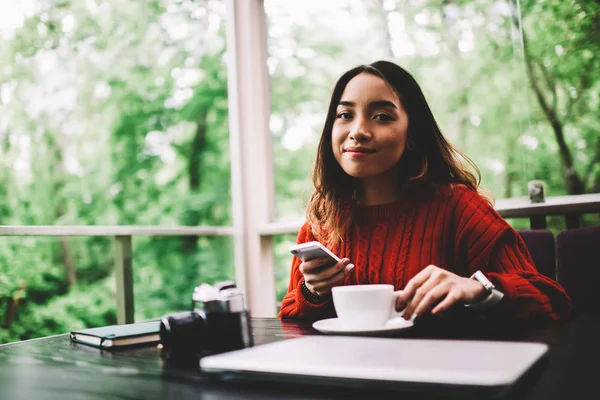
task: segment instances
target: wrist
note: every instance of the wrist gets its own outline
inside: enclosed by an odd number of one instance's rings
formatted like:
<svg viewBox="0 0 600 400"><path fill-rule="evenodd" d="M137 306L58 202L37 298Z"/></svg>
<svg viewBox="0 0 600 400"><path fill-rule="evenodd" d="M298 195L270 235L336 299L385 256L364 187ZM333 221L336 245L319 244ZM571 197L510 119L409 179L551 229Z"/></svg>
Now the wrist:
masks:
<svg viewBox="0 0 600 400"><path fill-rule="evenodd" d="M504 294L498 290L494 286L481 271L476 271L470 278L480 283L483 291L483 293L480 298L479 296L473 303L467 304L464 306L476 309L486 309L492 307L502 300Z"/></svg>
<svg viewBox="0 0 600 400"><path fill-rule="evenodd" d="M303 295L306 300L313 304L318 304L322 303L326 301L326 297L324 296L319 295L310 290L306 284L307 283L303 280L301 284L301 288L302 292Z"/></svg>
<svg viewBox="0 0 600 400"><path fill-rule="evenodd" d="M474 298L469 304L475 304L479 303L483 301L490 295L490 291L488 291L484 285L479 282L473 280L469 278L471 280L472 280L473 285L477 287L477 293Z"/></svg>

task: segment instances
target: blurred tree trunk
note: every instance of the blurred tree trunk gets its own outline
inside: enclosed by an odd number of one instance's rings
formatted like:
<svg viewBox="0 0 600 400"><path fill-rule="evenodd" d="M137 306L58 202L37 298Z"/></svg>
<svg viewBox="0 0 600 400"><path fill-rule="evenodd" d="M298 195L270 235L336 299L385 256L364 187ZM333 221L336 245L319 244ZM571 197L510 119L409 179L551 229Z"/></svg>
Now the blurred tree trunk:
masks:
<svg viewBox="0 0 600 400"><path fill-rule="evenodd" d="M68 241L67 237L63 236L59 238L63 258L63 262L67 275L69 286L71 286L77 283L77 278L73 260Z"/></svg>
<svg viewBox="0 0 600 400"><path fill-rule="evenodd" d="M14 292L12 296L8 298L8 302L2 326L3 329L8 329L11 325L15 318L17 310L21 300L25 297L25 290L27 286L27 282L22 282L19 288Z"/></svg>
<svg viewBox="0 0 600 400"><path fill-rule="evenodd" d="M598 59L600 40L600 15L597 1L553 2L540 6L540 2L533 0L521 1L521 18L529 22L525 26L531 34L528 38L523 32L525 66L528 79L545 118L549 123L554 133L563 167L561 173L569 194L583 193L588 185L595 185L594 179L595 165L600 157L596 141L598 129L587 124L585 120L597 121L598 109L596 98L597 84L600 74ZM586 142L586 149L572 150L567 145L564 132L566 126L577 128L580 134L578 139ZM583 154L592 162L576 173L575 162L584 163L573 154Z"/></svg>
<svg viewBox="0 0 600 400"><path fill-rule="evenodd" d="M565 181L568 194L580 194L584 193L584 186L583 182L575 170L572 153L566 142L564 135L564 124L558 116L556 86L554 82L546 70L542 63L538 63L533 59L528 51L528 47L524 36L524 56L526 67L527 75L538 102L545 116L553 129L557 143L559 148L559 152L563 166L563 176ZM547 100L542 90L542 79L545 81L547 88L551 93L552 97L552 104ZM539 78L535 72L536 67L545 78Z"/></svg>
<svg viewBox="0 0 600 400"><path fill-rule="evenodd" d="M196 129L194 137L191 143L188 168L189 178L189 189L190 193L196 193L199 189L201 180L202 158L202 154L206 144L206 123L208 108L203 108L199 114L196 123ZM182 252L185 254L191 254L196 251L198 236L186 236L182 238ZM199 223L201 215L198 209L198 205L194 204L187 212L185 218L185 225L194 226Z"/></svg>
<svg viewBox="0 0 600 400"><path fill-rule="evenodd" d="M504 198L513 198L513 185L516 177L514 171L515 156L517 140L509 140L507 143L506 161L505 174L505 187Z"/></svg>
<svg viewBox="0 0 600 400"><path fill-rule="evenodd" d="M55 174L55 179L52 192L57 202L55 205L55 220L58 221L65 215L65 203L62 194L66 179L66 172L64 162L64 152L62 143L60 143L61 139L61 133L56 133L56 140L51 134L47 134L49 150L52 157L53 166ZM69 286L72 286L77 283L77 278L73 260L67 237L60 237L59 240L62 258L62 262L64 266Z"/></svg>
<svg viewBox="0 0 600 400"><path fill-rule="evenodd" d="M19 299L16 299L12 297L8 298L4 319L2 326L3 329L9 329L16 314L16 311L18 307L19 301Z"/></svg>

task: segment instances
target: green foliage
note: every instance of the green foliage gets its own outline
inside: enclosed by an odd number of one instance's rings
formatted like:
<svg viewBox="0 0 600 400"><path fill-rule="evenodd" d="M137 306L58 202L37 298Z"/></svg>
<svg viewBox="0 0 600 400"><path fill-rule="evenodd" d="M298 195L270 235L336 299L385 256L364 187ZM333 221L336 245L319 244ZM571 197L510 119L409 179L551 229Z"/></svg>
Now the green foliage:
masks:
<svg viewBox="0 0 600 400"><path fill-rule="evenodd" d="M14 18L23 22L8 30L0 25L0 225L231 225L230 168L224 2L220 0L53 0L36 2L36 7ZM544 179L550 197L574 192L566 172L574 170L585 192L600 192L600 67L599 8L596 1L521 0L522 24L526 46L521 49L516 2L485 0L428 1L354 1L300 2L288 0L267 0L272 138L277 216L301 216L311 189L310 173L333 83L341 72L357 64L392 58L416 75L445 134L480 166L484 185L499 198L524 195L528 179ZM17 238L0 239L0 343L54 334L84 327L115 323L113 238ZM149 319L189 307L192 288L199 283L230 279L234 277L232 237L135 237L134 242L134 280L136 320ZM277 299L281 299L287 289L290 261L288 247L296 240L293 234L275 238ZM559 146L561 132L572 159L572 170L566 163L565 150ZM548 220L554 232L564 227L560 219ZM597 215L585 220L585 224L600 224ZM525 227L525 220L517 220L514 227ZM3 3L0 13L13 9Z"/></svg>
<svg viewBox="0 0 600 400"><path fill-rule="evenodd" d="M44 225L226 225L231 223L227 90L227 72L224 62L224 10L222 2L109 0L103 2L77 0L41 2L24 20L22 26L8 34L0 44L0 88L2 92L0 134L2 141L0 224ZM113 239L96 237L42 240L21 237L0 242L0 342L60 333L79 327L105 325L115 322ZM141 237L134 240L134 281L137 321L188 308L194 285L228 279L234 277L232 238L180 237L163 238Z"/></svg>

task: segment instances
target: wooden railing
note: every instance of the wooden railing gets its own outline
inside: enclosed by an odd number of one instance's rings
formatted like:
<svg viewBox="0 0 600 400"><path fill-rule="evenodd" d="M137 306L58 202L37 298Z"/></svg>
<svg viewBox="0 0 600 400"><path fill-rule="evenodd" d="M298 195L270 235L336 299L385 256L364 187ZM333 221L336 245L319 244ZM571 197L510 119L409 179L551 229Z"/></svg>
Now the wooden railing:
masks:
<svg viewBox="0 0 600 400"><path fill-rule="evenodd" d="M565 217L566 227L568 229L580 227L581 223L581 216L585 214L600 213L600 194L585 194L583 195L578 195L551 197L546 199L545 203L531 203L528 198L515 198L498 200L495 207L499 214L505 218L530 218L531 229L546 229L546 216L561 215Z"/></svg>
<svg viewBox="0 0 600 400"><path fill-rule="evenodd" d="M189 227L179 226L173 227L151 226L0 226L0 236L51 236L55 237L76 236L92 236L115 237L115 265L117 322L121 324L134 322L134 298L133 289L132 236L234 236L234 230L230 227L217 227L207 226Z"/></svg>
<svg viewBox="0 0 600 400"><path fill-rule="evenodd" d="M156 226L0 226L0 236L51 236L55 237L74 236L96 236L115 237L115 266L117 319L118 323L130 323L134 321L133 269L132 262L132 236L226 236L235 237L234 227L221 226L219 227L207 226L187 227L179 226L172 227ZM498 200L494 206L503 218L529 218L532 230L546 228L546 216L561 215L565 217L567 229L579 227L581 214L600 213L600 194L585 194L587 195L565 196L547 198L545 203L532 204L527 198L518 198ZM300 218L277 221L258 228L261 245L269 243L274 235L297 233L304 221ZM272 251L269 246L263 246L263 253L272 258ZM254 295L275 295L266 293L258 293ZM271 253L265 253L265 249Z"/></svg>
<svg viewBox="0 0 600 400"><path fill-rule="evenodd" d="M567 229L576 228L580 226L582 214L587 214L600 213L600 193L598 194L591 194L551 197L546 199L545 203L532 203L527 197L495 200L495 210L504 218L529 218L531 229L546 229L546 216L561 215L565 217ZM304 222L304 218L294 218L296 219L283 220L268 224L259 228L260 234L265 236L297 233Z"/></svg>

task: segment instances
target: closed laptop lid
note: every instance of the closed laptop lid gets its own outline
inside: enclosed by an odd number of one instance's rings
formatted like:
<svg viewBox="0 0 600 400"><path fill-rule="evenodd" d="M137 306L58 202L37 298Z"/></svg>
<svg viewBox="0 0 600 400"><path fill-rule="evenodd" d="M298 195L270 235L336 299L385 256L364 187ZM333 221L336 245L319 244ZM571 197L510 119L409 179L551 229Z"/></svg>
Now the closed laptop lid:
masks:
<svg viewBox="0 0 600 400"><path fill-rule="evenodd" d="M329 336L308 336L300 338L285 340L242 350L201 358L200 367L205 372L257 373L270 375L274 377L295 376L414 383L483 386L504 386L511 385L548 351L548 345L537 343L449 340L430 340Z"/></svg>

